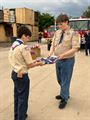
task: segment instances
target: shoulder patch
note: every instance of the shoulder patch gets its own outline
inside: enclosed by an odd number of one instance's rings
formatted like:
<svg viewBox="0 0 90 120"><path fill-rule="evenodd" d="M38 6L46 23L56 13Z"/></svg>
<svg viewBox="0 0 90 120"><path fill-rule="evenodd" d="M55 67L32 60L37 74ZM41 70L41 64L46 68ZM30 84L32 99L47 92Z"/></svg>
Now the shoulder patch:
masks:
<svg viewBox="0 0 90 120"><path fill-rule="evenodd" d="M73 34L73 36L77 36L78 34L78 32L74 31Z"/></svg>
<svg viewBox="0 0 90 120"><path fill-rule="evenodd" d="M68 35L70 35L70 32L65 33Z"/></svg>
<svg viewBox="0 0 90 120"><path fill-rule="evenodd" d="M27 45L27 47L26 45L24 49L27 51L30 51L30 47Z"/></svg>

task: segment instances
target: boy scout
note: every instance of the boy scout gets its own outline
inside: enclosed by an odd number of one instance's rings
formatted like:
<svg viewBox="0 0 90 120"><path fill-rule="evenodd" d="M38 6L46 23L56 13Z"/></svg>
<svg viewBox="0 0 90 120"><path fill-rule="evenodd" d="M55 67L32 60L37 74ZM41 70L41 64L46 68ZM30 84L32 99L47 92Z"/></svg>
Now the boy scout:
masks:
<svg viewBox="0 0 90 120"><path fill-rule="evenodd" d="M28 103L29 91L29 81L30 83L29 79L28 74L28 69L36 66L42 65L43 64L39 62L33 63L32 58L30 52L30 48L26 45L25 45L28 40L29 42L30 36L31 38L31 33L29 29L27 27L23 26L22 26L18 29L17 33L18 39L12 44L9 54L9 60L12 67L13 68L11 76L13 80L14 84L14 120L25 120L27 116Z"/></svg>
<svg viewBox="0 0 90 120"><path fill-rule="evenodd" d="M58 55L58 60L56 62L56 73L59 85L61 86L60 94L56 96L56 100L57 99L61 100L59 106L60 110L61 109L65 108L66 105L70 95L69 91L71 78L73 70L74 62L75 62L74 55L75 57L75 52L78 51L79 47L80 47L79 42L79 37L78 33L74 31L74 30L70 28L69 23L69 19L67 15L63 14L62 14L57 17L57 21L56 21L60 28L60 29L55 32L52 42L52 45L50 51L49 56L53 54L54 53L57 57Z"/></svg>

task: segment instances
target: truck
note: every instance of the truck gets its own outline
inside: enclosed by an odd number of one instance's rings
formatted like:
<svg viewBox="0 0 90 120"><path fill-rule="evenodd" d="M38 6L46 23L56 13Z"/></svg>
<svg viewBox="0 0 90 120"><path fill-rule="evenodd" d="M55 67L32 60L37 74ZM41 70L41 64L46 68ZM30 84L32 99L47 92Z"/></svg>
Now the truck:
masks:
<svg viewBox="0 0 90 120"><path fill-rule="evenodd" d="M84 18L80 17L78 18L72 18L68 21L70 21L70 24L71 28L72 28L80 34L80 48L83 49L85 48L85 37L84 36L89 29L90 31L90 18Z"/></svg>

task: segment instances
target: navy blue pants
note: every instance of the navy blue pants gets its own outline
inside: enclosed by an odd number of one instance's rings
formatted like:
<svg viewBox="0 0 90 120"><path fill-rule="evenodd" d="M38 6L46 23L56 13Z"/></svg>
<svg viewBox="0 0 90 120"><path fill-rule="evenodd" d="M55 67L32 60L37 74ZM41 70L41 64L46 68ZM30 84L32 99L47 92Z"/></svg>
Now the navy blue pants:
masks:
<svg viewBox="0 0 90 120"><path fill-rule="evenodd" d="M88 55L88 51L90 55L90 43L87 43L86 41L85 46L85 53L87 57Z"/></svg>
<svg viewBox="0 0 90 120"><path fill-rule="evenodd" d="M70 93L69 91L71 78L72 76L73 68L75 59L74 61L74 57L72 58L61 60L57 60L56 63L56 73L58 82L61 87L60 94L61 97L66 101L67 101Z"/></svg>
<svg viewBox="0 0 90 120"><path fill-rule="evenodd" d="M27 111L28 107L28 103L29 91L29 84L30 80L29 79L28 74L24 74L22 78L18 78L17 75L17 73L13 71L12 72L11 77L12 77L14 84L14 120L25 120L26 118Z"/></svg>

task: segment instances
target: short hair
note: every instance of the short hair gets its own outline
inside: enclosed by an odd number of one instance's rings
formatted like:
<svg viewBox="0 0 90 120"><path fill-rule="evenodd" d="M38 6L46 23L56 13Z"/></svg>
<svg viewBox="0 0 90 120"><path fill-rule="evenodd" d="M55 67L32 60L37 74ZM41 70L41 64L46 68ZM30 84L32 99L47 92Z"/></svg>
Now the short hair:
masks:
<svg viewBox="0 0 90 120"><path fill-rule="evenodd" d="M20 26L17 31L17 37L20 38L21 38L23 34L26 36L30 36L31 38L31 31L29 30L30 29L25 26Z"/></svg>
<svg viewBox="0 0 90 120"><path fill-rule="evenodd" d="M69 19L67 15L65 14L61 14L57 17L56 22L57 23L59 23L68 21L69 24Z"/></svg>

